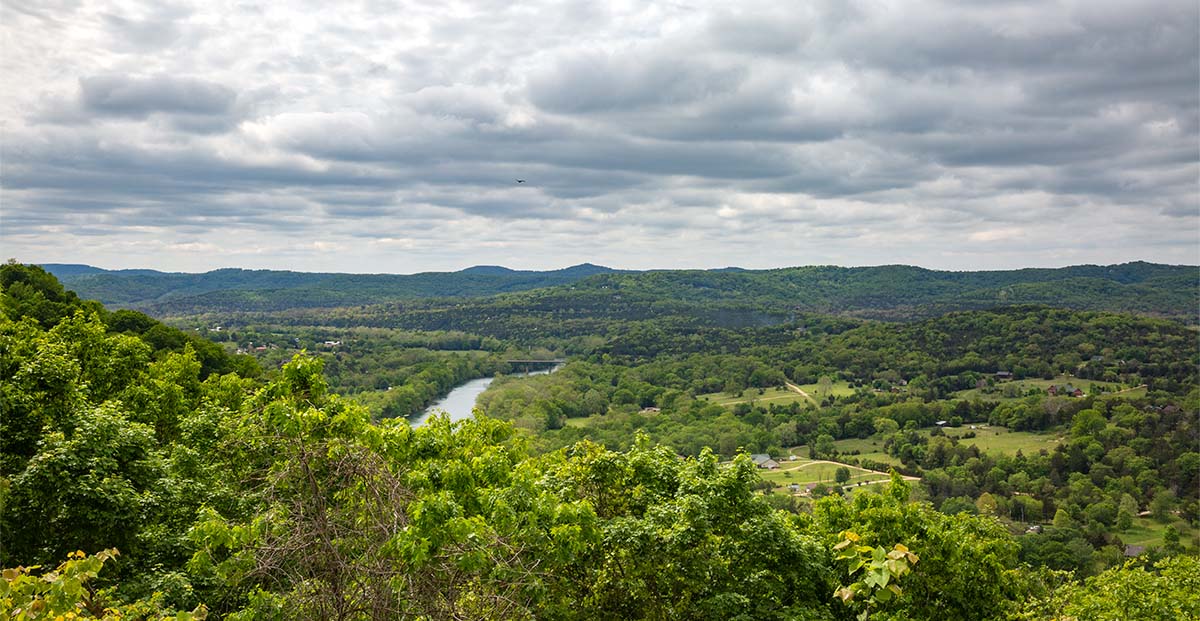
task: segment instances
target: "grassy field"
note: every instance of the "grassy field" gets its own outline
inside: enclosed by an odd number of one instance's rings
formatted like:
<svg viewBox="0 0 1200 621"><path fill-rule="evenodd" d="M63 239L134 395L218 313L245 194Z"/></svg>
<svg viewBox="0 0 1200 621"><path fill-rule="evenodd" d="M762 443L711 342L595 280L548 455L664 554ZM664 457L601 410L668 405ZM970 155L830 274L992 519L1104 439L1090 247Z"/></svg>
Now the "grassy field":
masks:
<svg viewBox="0 0 1200 621"><path fill-rule="evenodd" d="M1127 398L1136 398L1146 396L1148 389L1145 385L1139 387L1130 389L1126 389L1113 393L1104 393L1099 396L1100 399Z"/></svg>
<svg viewBox="0 0 1200 621"><path fill-rule="evenodd" d="M791 390L775 388L764 389L761 395L758 388L744 390L739 396L732 396L726 393L711 393L698 396L697 399L727 407L742 403L751 403L764 406L771 404L779 404L784 405L796 402L807 402L804 396Z"/></svg>
<svg viewBox="0 0 1200 621"><path fill-rule="evenodd" d="M1128 545L1149 546L1163 546L1163 532L1168 524L1162 523L1149 518L1140 517L1135 519L1131 528L1125 531L1118 533L1123 543ZM1200 531L1192 527L1184 520L1176 520L1172 522L1180 534L1180 541L1186 547L1195 550L1200 546Z"/></svg>
<svg viewBox="0 0 1200 621"><path fill-rule="evenodd" d="M758 405L781 404L785 405L795 402L804 402L813 403L821 398L820 393L820 388L816 383L798 386L813 399L807 399L802 395L787 388L769 388L765 389L751 388L744 391L739 395L735 396L723 392L698 395L697 399L727 407L742 403L750 403ZM854 390L847 381L833 383L830 387L830 394L834 396L844 396L853 394Z"/></svg>
<svg viewBox="0 0 1200 621"><path fill-rule="evenodd" d="M845 396L854 394L854 389L850 386L849 382L842 381L832 383L830 393L834 396ZM816 399L821 399L819 384L814 383L799 386L802 390Z"/></svg>
<svg viewBox="0 0 1200 621"><path fill-rule="evenodd" d="M1122 390L1126 387L1118 383L1087 380L1068 375L1062 375L1049 380L1043 379L1025 379L1006 382L998 382L995 387L987 389L970 389L955 393L955 398L960 399L973 400L977 398L986 401L1014 401L1024 398L1024 394L1033 389L1044 391L1052 385L1061 387L1068 384L1087 393L1093 384L1102 390L1113 392ZM1013 397L1005 397L1003 392L1006 387L1014 387L1021 394ZM990 389L994 392L984 392Z"/></svg>
<svg viewBox="0 0 1200 621"><path fill-rule="evenodd" d="M1061 437L1056 434L1025 432L1015 432L999 426L975 429L976 438L960 439L960 443L977 446L984 452L1007 454L1014 454L1019 450L1026 454L1035 454L1042 449L1051 450L1061 441ZM968 425L957 429L947 429L945 434L949 437L959 437L970 430ZM926 434L932 430L922 430Z"/></svg>
<svg viewBox="0 0 1200 621"><path fill-rule="evenodd" d="M888 475L867 470L853 466L827 462L802 459L791 461L780 461L781 467L776 470L761 470L760 474L764 480L774 483L777 490L784 490L793 483L800 485L802 491L810 483L825 483L832 486L836 483L836 472L839 467L849 468L852 477L845 485L852 486L859 483L884 481L888 480Z"/></svg>
<svg viewBox="0 0 1200 621"><path fill-rule="evenodd" d="M958 437L961 444L978 446L982 452L1005 454L1014 454L1019 450L1026 454L1037 454L1040 449L1052 450L1061 441L1059 436L1055 434L1011 431L1003 427L995 426L982 427L972 430L968 424L962 427L944 429L947 437ZM899 466L899 460L883 452L883 440L875 436L864 439L853 438L835 441L835 447L844 456L870 460ZM790 448L789 453L802 457L809 456L807 445ZM977 437L964 439L960 436L973 430ZM934 428L925 428L919 432L928 437ZM850 455L854 451L858 451L858 455Z"/></svg>

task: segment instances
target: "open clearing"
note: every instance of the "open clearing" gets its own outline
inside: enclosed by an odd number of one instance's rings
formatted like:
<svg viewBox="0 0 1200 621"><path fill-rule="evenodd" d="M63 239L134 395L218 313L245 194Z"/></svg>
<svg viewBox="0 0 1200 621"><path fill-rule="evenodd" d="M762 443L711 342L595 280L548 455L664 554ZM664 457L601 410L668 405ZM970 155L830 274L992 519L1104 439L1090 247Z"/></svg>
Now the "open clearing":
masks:
<svg viewBox="0 0 1200 621"><path fill-rule="evenodd" d="M815 405L823 396L822 391L818 384L797 385L788 383L792 388L768 388L764 389L752 388L744 390L740 395L734 396L722 392L699 395L697 399L728 407L742 403L766 406L770 404L779 404L784 405L796 402L807 402ZM854 390L848 382L842 381L831 384L829 391L832 396L845 396L854 394Z"/></svg>
<svg viewBox="0 0 1200 621"><path fill-rule="evenodd" d="M762 389L761 395L758 388L744 390L739 396L732 396L726 393L711 393L698 396L697 399L728 407L742 403L748 403L765 406L772 404L786 405L791 403L808 401L804 396L794 391L787 389L774 388Z"/></svg>
<svg viewBox="0 0 1200 621"><path fill-rule="evenodd" d="M821 460L797 459L793 461L780 461L781 468L774 470L760 470L760 476L775 485L777 491L781 490L786 492L789 485L796 484L800 486L802 492L808 484L817 483L836 484L836 471L840 468L847 468L852 476L845 486L854 486L861 484L883 482L889 480L889 475L846 464Z"/></svg>
<svg viewBox="0 0 1200 621"><path fill-rule="evenodd" d="M987 389L970 389L955 393L954 398L969 400L979 399L985 401L1016 401L1024 398L1025 394L1033 388L1043 392L1052 385L1060 387L1068 385L1082 390L1086 393L1091 394L1093 385L1100 390L1099 396L1109 395L1114 392L1126 390L1126 386L1118 383L1089 380L1067 375L1063 375L1050 379L1033 378L1010 381L997 382L995 386ZM1014 396L1005 396L1006 391L1010 392L1015 390L1018 394Z"/></svg>
<svg viewBox="0 0 1200 621"><path fill-rule="evenodd" d="M988 426L976 425L976 429L972 430L969 424L958 428L948 428L944 430L947 437L959 438L961 444L978 446L982 452L1002 454L1014 454L1019 450L1026 454L1036 454L1043 449L1050 451L1062 440L1060 435L1049 433L1015 432L999 426ZM899 466L899 460L885 453L883 449L884 440L876 435L864 439L854 438L835 441L835 447L843 457L856 457L861 460L869 460ZM805 457L809 455L807 445L801 445L788 450L792 454ZM934 427L919 430L922 435L929 437ZM973 438L962 438L963 435L972 431L977 435Z"/></svg>
<svg viewBox="0 0 1200 621"><path fill-rule="evenodd" d="M833 396L844 396L853 395L855 391L851 386L849 382L843 381L838 381L831 384L829 393ZM824 395L819 385L815 383L809 384L799 385L799 388L809 395L816 399L822 399Z"/></svg>
<svg viewBox="0 0 1200 621"><path fill-rule="evenodd" d="M1163 532L1168 525L1146 517L1134 518L1133 525L1130 529L1117 533L1124 544L1142 546L1163 546ZM1200 531L1189 525L1186 520L1177 519L1172 522L1180 534L1181 543L1185 546L1194 550L1200 547Z"/></svg>

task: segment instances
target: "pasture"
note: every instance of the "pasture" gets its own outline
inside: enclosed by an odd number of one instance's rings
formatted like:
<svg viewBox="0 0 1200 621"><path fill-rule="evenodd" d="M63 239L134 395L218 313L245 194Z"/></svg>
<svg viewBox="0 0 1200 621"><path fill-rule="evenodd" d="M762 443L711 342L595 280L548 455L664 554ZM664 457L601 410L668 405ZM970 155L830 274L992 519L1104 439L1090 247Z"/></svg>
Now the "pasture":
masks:
<svg viewBox="0 0 1200 621"><path fill-rule="evenodd" d="M851 478L844 485L848 486L885 481L889 478L887 474L872 471L850 465L826 461L817 461L798 458L794 461L781 461L779 470L760 470L759 474L766 481L773 483L777 491L787 491L789 484L798 484L803 492L808 485L814 483L824 483L831 486L836 484L836 470L845 466L850 472Z"/></svg>
<svg viewBox="0 0 1200 621"><path fill-rule="evenodd" d="M1028 455L1036 454L1043 449L1050 451L1062 440L1060 435L1051 433L1019 432L1011 431L1004 427L975 425L978 428L972 430L969 424L958 428L944 428L945 436L959 439L960 444L978 446L983 453L1014 454L1019 450ZM855 457L861 460L869 460L899 466L899 460L885 453L883 448L884 440L877 435L866 438L849 438L835 441L835 448L842 457ZM791 454L807 458L809 454L807 444L789 449ZM934 427L918 430L923 435L928 438ZM963 438L962 436L972 431L977 435L973 438Z"/></svg>
<svg viewBox="0 0 1200 621"><path fill-rule="evenodd" d="M1061 387L1068 385L1082 390L1086 394L1091 394L1094 386L1098 396L1102 396L1125 390L1127 387L1119 383L1088 380L1075 377L1071 375L1061 375L1051 379L1031 378L1009 381L998 382L993 386L982 389L977 388L956 392L954 398L958 399L992 401L1016 401L1024 398L1029 391L1035 390L1044 393L1051 385Z"/></svg>
<svg viewBox="0 0 1200 621"><path fill-rule="evenodd" d="M770 388L764 389L752 388L744 391L739 395L733 396L726 393L711 393L697 396L697 399L726 407L730 407L742 403L747 403L764 407L774 404L785 405L796 402L807 402L804 396L790 389Z"/></svg>

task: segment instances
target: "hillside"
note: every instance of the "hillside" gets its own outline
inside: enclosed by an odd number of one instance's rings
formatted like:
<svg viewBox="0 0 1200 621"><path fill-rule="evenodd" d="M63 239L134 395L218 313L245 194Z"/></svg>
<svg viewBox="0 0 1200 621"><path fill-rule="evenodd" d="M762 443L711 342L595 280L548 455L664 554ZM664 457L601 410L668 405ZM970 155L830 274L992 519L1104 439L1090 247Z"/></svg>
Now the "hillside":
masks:
<svg viewBox="0 0 1200 621"><path fill-rule="evenodd" d="M1107 266L1084 265L1053 269L948 272L908 266L857 267L813 266L760 271L670 271L600 275L581 282L574 290L607 290L625 296L648 296L687 303L725 303L778 312L787 310L859 316L880 319L903 319L938 315L949 311L1031 304L1086 310L1106 310L1189 318L1200 301L1196 266L1170 266L1139 262Z"/></svg>
<svg viewBox="0 0 1200 621"><path fill-rule="evenodd" d="M199 274L162 272L151 270L104 270L83 265L48 264L43 267L84 298L97 300L111 307L161 311L216 310L281 310L289 308L326 307L367 304L427 297L477 297L571 283L593 275L613 271L608 268L587 264L549 271L522 271L492 266L478 266L455 272L431 272L408 275L374 274L314 273L268 270L221 269Z"/></svg>
<svg viewBox="0 0 1200 621"><path fill-rule="evenodd" d="M951 311L1033 304L1081 310L1099 310L1191 319L1200 303L1199 273L1195 266L1174 266L1138 262L1108 266L1084 265L1053 269L959 272L939 271L907 266L856 267L815 266L762 270L667 270L628 272L587 264L551 271L519 271L497 266L477 266L457 272L404 275L310 273L283 271L226 269L199 274L167 273L147 270L93 271L84 266L50 265L45 267L83 297L97 299L110 306L142 310L162 317L215 312L268 312L295 309L357 306L435 298L477 298L468 305L492 316L508 309L583 312L592 316L641 317L720 310L752 313L754 317L737 322L763 323L765 316L787 317L796 311L889 320L902 320L935 316ZM444 306L462 308L462 299Z"/></svg>

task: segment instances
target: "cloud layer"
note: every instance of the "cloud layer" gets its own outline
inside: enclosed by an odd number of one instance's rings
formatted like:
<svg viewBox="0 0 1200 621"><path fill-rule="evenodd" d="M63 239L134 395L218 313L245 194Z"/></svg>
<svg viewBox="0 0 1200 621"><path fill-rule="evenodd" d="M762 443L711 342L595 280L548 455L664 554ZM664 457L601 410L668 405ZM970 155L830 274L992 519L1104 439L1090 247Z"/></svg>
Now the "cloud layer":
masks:
<svg viewBox="0 0 1200 621"><path fill-rule="evenodd" d="M225 266L366 272L408 272L496 263L527 269L589 261L627 268L906 263L953 270L1148 260L1200 264L1200 13L1195 2L863 2L654 4L641 2L169 2L9 1L0 5L1 71L10 93L1 99L0 228L6 255L25 260L196 271Z"/></svg>

